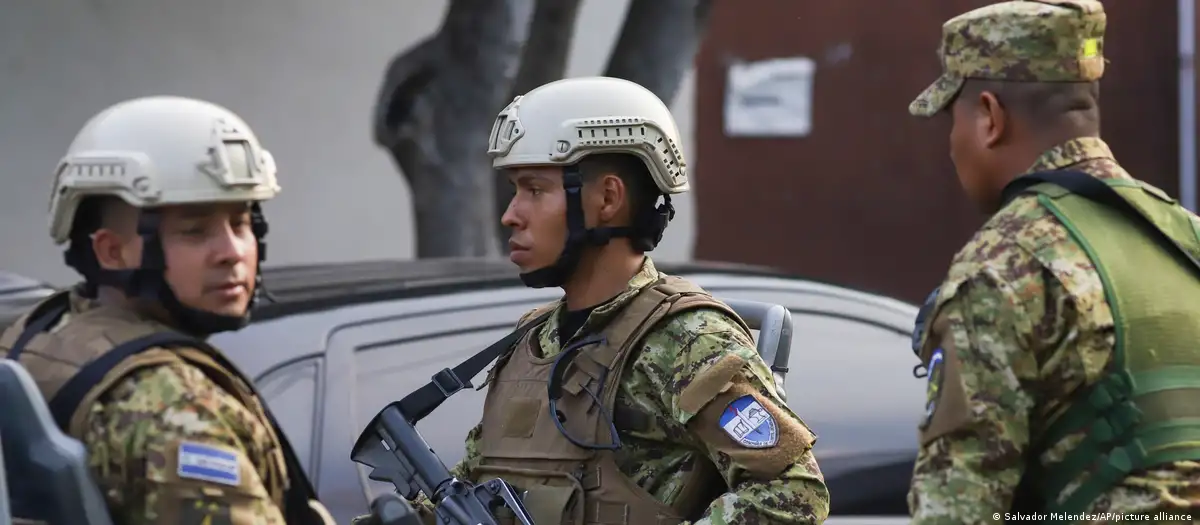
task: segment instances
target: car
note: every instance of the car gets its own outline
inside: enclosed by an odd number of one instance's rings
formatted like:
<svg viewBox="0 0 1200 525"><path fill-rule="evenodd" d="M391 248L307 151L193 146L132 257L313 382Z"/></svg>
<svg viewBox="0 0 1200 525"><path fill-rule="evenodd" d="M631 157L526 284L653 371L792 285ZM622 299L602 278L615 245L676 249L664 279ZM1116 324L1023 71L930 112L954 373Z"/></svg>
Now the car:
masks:
<svg viewBox="0 0 1200 525"><path fill-rule="evenodd" d="M561 295L559 289L531 289L522 285L512 264L504 260L463 258L316 264L263 268L269 298L255 309L253 322L243 330L218 334L209 339L252 378L292 444L325 505L340 524L363 512L374 497L393 488L367 478L366 468L349 460L349 452L361 431L380 409L428 382L437 370L454 366L511 331L520 315ZM690 279L718 297L781 304L791 311L794 332L789 370L785 382L788 406L810 425L819 437L814 449L831 493L831 524L908 523L906 496L917 448L916 427L924 400L924 385L910 374L917 360L910 350L910 335L918 307L905 302L836 285L799 278L766 268L720 263L657 264L663 271ZM480 420L484 392L466 388L418 423L417 428L449 467L463 457L463 436Z"/></svg>
<svg viewBox="0 0 1200 525"><path fill-rule="evenodd" d="M10 319L14 320L45 297L53 293L53 288L47 284L27 277L12 273L0 271L0 322L7 324Z"/></svg>

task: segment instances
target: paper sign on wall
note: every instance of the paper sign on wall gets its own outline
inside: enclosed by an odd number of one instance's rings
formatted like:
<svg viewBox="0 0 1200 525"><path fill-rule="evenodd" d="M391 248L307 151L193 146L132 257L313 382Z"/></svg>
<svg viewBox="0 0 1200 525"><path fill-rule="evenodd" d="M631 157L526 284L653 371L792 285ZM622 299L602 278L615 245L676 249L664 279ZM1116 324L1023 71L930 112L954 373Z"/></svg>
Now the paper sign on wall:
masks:
<svg viewBox="0 0 1200 525"><path fill-rule="evenodd" d="M724 127L727 137L804 137L812 131L812 114L813 78L815 71L815 61L806 57L791 57L733 64L728 68L724 115Z"/></svg>

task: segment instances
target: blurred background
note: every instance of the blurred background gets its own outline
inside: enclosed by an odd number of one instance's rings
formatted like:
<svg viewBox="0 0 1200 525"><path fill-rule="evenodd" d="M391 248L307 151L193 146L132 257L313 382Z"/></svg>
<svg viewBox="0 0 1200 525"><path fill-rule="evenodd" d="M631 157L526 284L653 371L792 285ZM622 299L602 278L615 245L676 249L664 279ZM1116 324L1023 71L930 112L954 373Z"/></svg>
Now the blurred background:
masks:
<svg viewBox="0 0 1200 525"><path fill-rule="evenodd" d="M906 104L937 76L939 27L946 18L989 2L974 0L882 2L875 0L569 0L365 0L351 3L310 0L209 0L201 3L136 0L0 0L0 269L61 285L75 279L47 237L45 212L53 170L72 137L89 116L120 100L159 93L197 97L226 105L246 119L278 160L284 192L266 207L272 223L270 265L499 253L497 241L469 235L422 245L415 195L456 187L483 212L464 219L467 230L495 228L499 213L490 186L484 142L493 118L525 81L608 73L642 82L669 102L682 129L695 189L676 201L679 213L654 256L669 261L712 260L758 264L919 303L945 272L951 256L983 219L963 198L947 155L948 122L909 118ZM1102 83L1103 135L1130 171L1194 206L1195 146L1191 1L1108 2L1107 73ZM394 157L377 139L377 114L402 115L416 101L446 108L434 117L455 125L432 134L445 152L474 148L476 168L429 174L403 173L407 160ZM385 82L391 61L427 41L455 42L414 69L436 74ZM455 110L455 98L474 101L474 111ZM521 46L533 37L563 45Z"/></svg>

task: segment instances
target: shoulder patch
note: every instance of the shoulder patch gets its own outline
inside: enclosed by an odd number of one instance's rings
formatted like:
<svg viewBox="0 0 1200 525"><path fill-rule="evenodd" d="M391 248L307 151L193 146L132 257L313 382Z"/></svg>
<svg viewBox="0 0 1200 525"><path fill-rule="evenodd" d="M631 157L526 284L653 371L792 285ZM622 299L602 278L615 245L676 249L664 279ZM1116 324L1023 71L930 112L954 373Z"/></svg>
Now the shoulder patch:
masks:
<svg viewBox="0 0 1200 525"><path fill-rule="evenodd" d="M774 447L778 442L779 436L778 425L773 416L751 395L744 395L730 402L720 416L719 423L723 430L737 443L747 448L761 449Z"/></svg>
<svg viewBox="0 0 1200 525"><path fill-rule="evenodd" d="M177 475L183 479L191 479L234 486L240 485L240 465L238 453L228 448L185 441L179 445Z"/></svg>
<svg viewBox="0 0 1200 525"><path fill-rule="evenodd" d="M940 396L941 388L944 376L944 361L945 357L943 349L939 347L932 352L927 368L928 372L927 381L926 403L923 423L922 428L928 426L937 408L937 404Z"/></svg>

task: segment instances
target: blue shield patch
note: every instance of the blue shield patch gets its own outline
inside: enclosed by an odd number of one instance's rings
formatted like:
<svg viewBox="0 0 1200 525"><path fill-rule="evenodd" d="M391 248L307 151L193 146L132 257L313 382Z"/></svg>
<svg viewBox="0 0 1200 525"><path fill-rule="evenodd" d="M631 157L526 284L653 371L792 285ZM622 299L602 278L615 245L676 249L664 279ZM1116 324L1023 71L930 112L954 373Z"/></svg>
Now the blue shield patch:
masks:
<svg viewBox="0 0 1200 525"><path fill-rule="evenodd" d="M183 479L191 479L235 486L240 485L240 463L237 453L227 448L185 441L180 444L178 451L178 460L177 475Z"/></svg>
<svg viewBox="0 0 1200 525"><path fill-rule="evenodd" d="M757 449L774 447L778 441L778 426L772 415L752 395L745 395L730 402L725 409L720 418L719 423L723 430L736 442L744 447Z"/></svg>

